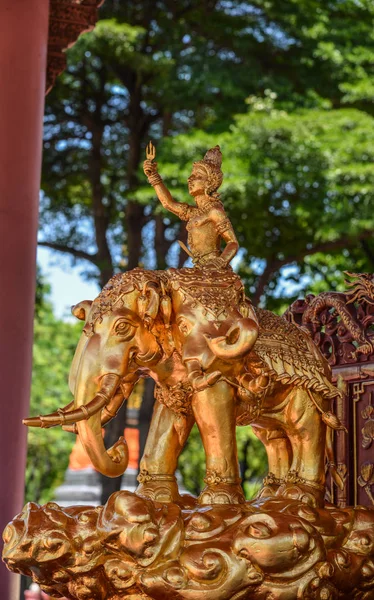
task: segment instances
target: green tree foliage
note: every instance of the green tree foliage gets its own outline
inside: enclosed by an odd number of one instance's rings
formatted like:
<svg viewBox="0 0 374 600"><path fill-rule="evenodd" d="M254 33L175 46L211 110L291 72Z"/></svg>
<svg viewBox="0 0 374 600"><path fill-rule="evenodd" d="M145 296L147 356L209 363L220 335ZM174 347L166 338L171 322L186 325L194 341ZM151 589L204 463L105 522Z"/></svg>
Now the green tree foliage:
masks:
<svg viewBox="0 0 374 600"><path fill-rule="evenodd" d="M175 6L171 3L130 2L125 5L110 1L106 3L103 18L92 33L82 37L69 53L69 68L55 87L47 103L45 130L45 153L41 223L41 244L68 253L76 260L86 260L85 269L103 284L118 267L134 268L142 259L150 258L144 250L152 240L158 266L164 267L166 254L179 233L179 223L168 221L152 209L154 202L147 206L136 201L133 196L139 184L139 167L144 157L144 146L150 135L154 139L187 130L192 126L205 127L212 123L230 122L232 112L239 110L252 87L246 78L248 65L237 57L234 51L226 47L235 31L244 32L248 18L227 15L224 27L224 12L215 8L215 3L183 2ZM200 33L202 16L206 13L208 28ZM230 76L230 68L236 64L236 82ZM245 34L240 47L244 55Z"/></svg>
<svg viewBox="0 0 374 600"><path fill-rule="evenodd" d="M30 415L36 415L50 413L71 402L72 397L68 387L68 377L70 365L80 333L81 326L57 320L48 299L48 287L43 283L39 273L38 282L39 293L34 328L33 367ZM46 502L52 498L55 487L61 483L68 464L69 456L75 438L60 428L44 429L39 429L30 428L28 432L28 448L26 472L26 487L25 491L26 501Z"/></svg>
<svg viewBox="0 0 374 600"><path fill-rule="evenodd" d="M261 34L264 42L275 38L278 42L278 48L268 53L269 69L273 76L267 79L267 86L276 91L284 106L292 110L296 106L316 107L320 103L335 108L347 105L354 105L372 114L373 110L373 95L374 41L372 30L374 14L374 4L369 0L330 0L322 3L317 0L257 0L251 2L252 10L256 10L263 27Z"/></svg>
<svg viewBox="0 0 374 600"><path fill-rule="evenodd" d="M295 0L242 2L237 0L164 0L160 2L145 0L123 3L107 0L101 12L102 18L92 33L83 36L68 53L68 70L60 78L48 99L46 115L43 190L40 243L67 254L82 265L83 272L105 284L112 273L121 268L133 268L141 261L160 268L178 260L177 251L168 253L176 238L186 235L179 222L167 217L155 205L154 196L142 198L137 192L144 179L140 169L145 145L150 136L154 140L194 129L207 132L206 145L211 145L211 135L227 131L236 113L245 113L245 99L250 95L262 96L267 88L275 90L279 107L289 112L297 108L339 108L348 103L372 113L373 29L373 4L362 0L348 0L320 3L315 0ZM260 137L258 155L264 146ZM230 208L233 214L237 207L234 202Z"/></svg>

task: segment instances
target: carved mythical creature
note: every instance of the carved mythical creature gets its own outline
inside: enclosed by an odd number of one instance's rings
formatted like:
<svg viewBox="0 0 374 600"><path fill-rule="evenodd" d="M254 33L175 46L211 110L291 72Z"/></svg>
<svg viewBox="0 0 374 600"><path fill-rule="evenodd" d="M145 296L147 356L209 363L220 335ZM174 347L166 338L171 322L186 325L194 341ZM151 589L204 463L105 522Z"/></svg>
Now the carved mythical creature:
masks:
<svg viewBox="0 0 374 600"><path fill-rule="evenodd" d="M100 512L98 508L90 507L70 507L66 512L61 510L57 504L51 502L42 507L32 502L26 505L23 510L6 528L3 533L3 538L7 548L7 564L9 568L33 577L33 580L42 585L45 592L55 596L55 589L50 589L46 581L53 582L58 585L67 585L72 578L72 571L75 576L74 587L89 593L88 597L96 600L95 591L84 583L85 576L92 571L100 560L102 545L96 534L97 521Z"/></svg>
<svg viewBox="0 0 374 600"><path fill-rule="evenodd" d="M158 500L181 501L174 476L179 456L195 420L200 428L207 459L206 489L201 494L200 503L244 502L240 485L235 439L235 424L251 424L268 451L270 475L263 493L304 496L307 501L321 503L323 498L326 425L339 429L339 421L328 412L329 400L340 393L331 385L329 368L310 338L297 327L267 311L254 312L248 299L243 302L243 291L232 271L207 271L200 283L195 269L164 272L155 272L136 269L125 274L114 276L93 303L85 301L74 306L73 313L85 323L70 372L70 386L75 398L74 403L50 415L25 420L26 424L45 427L59 425L77 432L96 469L110 476L120 475L125 469L128 461L126 443L122 438L108 451L104 448L101 427L113 417L140 377L152 377L156 383L156 404L141 467L139 493ZM252 324L259 321L259 335L253 349ZM193 289L191 276L199 290Z"/></svg>
<svg viewBox="0 0 374 600"><path fill-rule="evenodd" d="M112 495L105 506L95 508L27 505L5 530L3 558L9 569L29 575L54 597L64 596L77 600L157 600L162 599L194 600L199 599L226 600L254 598L260 600L332 599L369 600L374 596L374 511L363 507L342 509L332 506L319 509L291 499L263 499L244 505L200 507L184 511L174 504L161 505L122 490Z"/></svg>
<svg viewBox="0 0 374 600"><path fill-rule="evenodd" d="M374 277L372 274L344 272L344 273L354 280L346 282L351 289L347 293L333 292L324 292L316 296L308 294L305 299L307 306L302 315L302 326L308 328L308 325L320 325L319 318L322 312L327 309L334 309L340 319L340 328L348 332L352 338L358 345L354 354L358 353L367 354L374 352L374 345L373 338L369 338L363 323L358 321L350 305L356 304L366 303L370 305L374 305ZM292 321L292 314L295 304L285 312L285 317Z"/></svg>
<svg viewBox="0 0 374 600"><path fill-rule="evenodd" d="M115 414L140 377L152 377L156 383L156 404L141 466L138 494L158 500L183 502L179 495L174 474L179 456L194 422L199 426L206 455L206 486L199 499L201 504L245 502L239 476L235 431L236 424L251 424L267 450L270 472L261 495L279 494L318 504L323 502L325 477L325 448L332 464L331 436L326 437L326 424L331 428L342 428L338 420L328 411L329 401L340 393L331 385L329 367L308 336L297 327L266 311L255 312L249 299L245 297L243 284L228 264L237 251L237 242L230 223L216 194L222 179L220 147L209 150L204 159L194 164L188 187L197 207L181 205L173 200L157 172L154 147L150 146L144 168L163 205L188 221L189 242L195 267L163 272L138 269L113 277L93 303L81 302L72 311L85 325L71 368L70 386L75 398L74 403L50 415L24 421L29 425L48 427L60 424L65 428L77 432L95 468L108 476L118 476L126 469L128 458L126 443L122 438L107 452L103 443L101 429ZM222 255L220 249L221 238L227 243ZM336 481L340 483L337 473L333 470Z"/></svg>

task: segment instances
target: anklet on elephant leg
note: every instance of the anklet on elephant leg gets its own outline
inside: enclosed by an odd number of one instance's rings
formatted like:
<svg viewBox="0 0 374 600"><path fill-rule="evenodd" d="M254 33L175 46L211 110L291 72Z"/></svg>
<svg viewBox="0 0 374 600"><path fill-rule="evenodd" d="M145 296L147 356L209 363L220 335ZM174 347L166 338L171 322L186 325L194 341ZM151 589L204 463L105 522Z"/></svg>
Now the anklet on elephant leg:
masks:
<svg viewBox="0 0 374 600"><path fill-rule="evenodd" d="M267 476L263 479L263 486L270 485L282 485L285 481L285 479L283 478L278 478L271 472L269 472Z"/></svg>
<svg viewBox="0 0 374 600"><path fill-rule="evenodd" d="M240 484L241 482L241 478L237 477L223 477L219 475L216 471L208 470L204 479L204 481L208 486L223 484Z"/></svg>
<svg viewBox="0 0 374 600"><path fill-rule="evenodd" d="M177 481L175 476L174 475L166 474L150 474L147 470L143 469L142 469L137 477L137 481L140 483L145 483L153 481L162 481L175 482Z"/></svg>
<svg viewBox="0 0 374 600"><path fill-rule="evenodd" d="M299 475L297 471L289 471L284 480L284 483L299 484L308 486L314 488L318 490L323 491L325 490L325 485L314 482L301 477Z"/></svg>

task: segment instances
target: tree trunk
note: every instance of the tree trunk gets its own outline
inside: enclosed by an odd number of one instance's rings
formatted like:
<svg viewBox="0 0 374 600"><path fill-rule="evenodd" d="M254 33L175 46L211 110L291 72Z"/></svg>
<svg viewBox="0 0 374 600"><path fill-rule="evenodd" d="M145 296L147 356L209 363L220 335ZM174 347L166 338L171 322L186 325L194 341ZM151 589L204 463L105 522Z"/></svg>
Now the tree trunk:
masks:
<svg viewBox="0 0 374 600"><path fill-rule="evenodd" d="M273 275L279 267L275 262L269 262L267 264L263 272L259 277L255 292L252 296L252 301L254 306L258 306L261 299L261 297L264 293Z"/></svg>
<svg viewBox="0 0 374 600"><path fill-rule="evenodd" d="M181 221L180 226L179 234L179 238L178 239L184 243L187 247L188 236L188 232L187 231L185 222ZM180 246L178 261L178 268L182 268L187 260L189 258L188 257L185 251Z"/></svg>
<svg viewBox="0 0 374 600"><path fill-rule="evenodd" d="M136 268L139 264L142 248L142 232L145 222L144 207L136 202L128 201L126 208L126 218L127 240L127 255L128 253L127 269L130 270Z"/></svg>
<svg viewBox="0 0 374 600"><path fill-rule="evenodd" d="M167 264L166 257L169 250L171 244L169 240L166 239L165 234L166 227L162 216L163 215L159 214L155 216L155 248L157 269L163 270L167 268Z"/></svg>
<svg viewBox="0 0 374 600"><path fill-rule="evenodd" d="M106 207L103 203L103 189L101 181L102 162L101 151L103 132L104 129L102 124L95 123L92 129L92 150L89 163L89 171L92 191L93 211L95 233L95 237L97 248L97 264L100 271L100 284L102 288L113 275L113 264L107 238L107 233L109 225L109 220Z"/></svg>
<svg viewBox="0 0 374 600"><path fill-rule="evenodd" d="M141 86L135 81L134 86L130 93L129 112L129 142L128 175L129 196L138 183L137 171L141 160L142 129L144 120L144 114L141 105ZM129 199L127 203L125 214L127 237L128 265L129 270L137 267L140 261L142 246L142 230L145 224L144 206Z"/></svg>
<svg viewBox="0 0 374 600"><path fill-rule="evenodd" d="M133 188L137 186L137 170L139 165L141 154L141 136L139 132L141 125L141 121L144 115L141 106L141 96L140 89L135 86L134 91L130 94L129 115L129 145L128 172L127 174L129 197ZM142 247L142 232L145 222L144 207L138 203L128 199L125 211L125 229L127 233L127 271L136 268L139 264ZM126 426L126 406L124 406L106 428L105 436L104 440L107 447L112 446L123 433ZM104 504L112 493L120 490L122 477L114 478L108 478L101 475L101 484L102 488L101 503ZM103 222L98 221L99 225Z"/></svg>

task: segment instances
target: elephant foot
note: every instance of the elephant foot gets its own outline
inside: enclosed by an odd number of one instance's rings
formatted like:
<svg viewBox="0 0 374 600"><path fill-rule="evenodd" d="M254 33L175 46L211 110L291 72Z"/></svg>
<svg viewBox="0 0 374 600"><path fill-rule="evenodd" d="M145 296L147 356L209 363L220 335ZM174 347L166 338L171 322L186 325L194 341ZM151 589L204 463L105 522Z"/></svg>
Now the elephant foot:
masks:
<svg viewBox="0 0 374 600"><path fill-rule="evenodd" d="M276 493L276 497L286 498L302 502L316 508L320 508L324 506L325 486L320 484L297 477L297 481L291 481L295 478L293 472L290 472L287 477L285 482L278 489Z"/></svg>
<svg viewBox="0 0 374 600"><path fill-rule="evenodd" d="M136 495L149 499L156 502L165 503L169 503L184 504L183 499L179 492L177 481L174 475L160 474L151 474L145 470L141 470L138 476L139 485L135 491Z"/></svg>
<svg viewBox="0 0 374 600"><path fill-rule="evenodd" d="M203 505L222 504L224 505L241 504L245 503L245 499L243 491L239 481L235 483L225 483L209 484L203 489L198 498L198 504Z"/></svg>

